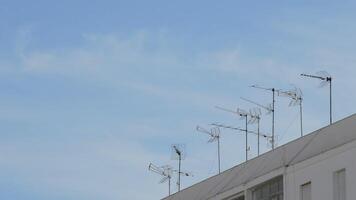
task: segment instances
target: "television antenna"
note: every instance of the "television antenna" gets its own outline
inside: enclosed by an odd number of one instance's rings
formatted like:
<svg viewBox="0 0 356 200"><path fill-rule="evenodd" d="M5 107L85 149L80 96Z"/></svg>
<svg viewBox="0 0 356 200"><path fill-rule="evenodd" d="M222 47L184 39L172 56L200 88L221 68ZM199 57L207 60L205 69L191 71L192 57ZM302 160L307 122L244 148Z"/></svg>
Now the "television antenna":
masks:
<svg viewBox="0 0 356 200"><path fill-rule="evenodd" d="M209 138L208 143L211 143L217 141L218 149L218 169L219 173L221 173L220 158L220 129L218 127L214 127L209 130L206 130L205 128L198 126L197 125L196 130L199 132L207 134L210 136L210 140Z"/></svg>
<svg viewBox="0 0 356 200"><path fill-rule="evenodd" d="M171 193L171 182L172 174L173 170L171 166L168 165L162 166L159 167L151 163L150 162L148 169L153 172L162 176L163 177L159 182L159 183L163 183L168 181L168 190L169 196Z"/></svg>
<svg viewBox="0 0 356 200"><path fill-rule="evenodd" d="M303 119L302 114L303 116L302 108L303 94L301 90L302 89L296 88L294 85L294 89L288 91L284 91L280 90L278 93L279 96L289 97L291 100L289 104L289 106L295 106L299 105L300 119L300 132L302 137L303 135Z"/></svg>
<svg viewBox="0 0 356 200"><path fill-rule="evenodd" d="M311 78L320 79L321 81L319 85L319 87L323 87L329 84L329 112L330 124L332 124L332 78L330 74L328 72L324 71L320 71L315 74L317 75L301 74L301 76L303 76Z"/></svg>
<svg viewBox="0 0 356 200"><path fill-rule="evenodd" d="M249 110L250 121L249 119L249 122L250 124L254 124L257 123L257 146L258 148L257 153L259 157L260 153L260 124L261 116L262 112L261 114L261 109L256 107Z"/></svg>
<svg viewBox="0 0 356 200"><path fill-rule="evenodd" d="M272 105L270 111L271 113L272 111L272 149L274 149L274 141L275 129L274 131L275 127L274 128L275 124L275 92L278 91L274 88L269 88L261 87L257 85L254 85L250 86L250 87L263 90L270 91L272 92Z"/></svg>
<svg viewBox="0 0 356 200"><path fill-rule="evenodd" d="M172 145L172 152L175 156L176 154L178 158L178 179L177 181L178 191L180 191L181 181L181 179L180 181L181 174L185 175L187 174L182 173L181 168L181 162L183 158L184 160L185 156L185 155L183 151L184 146L179 144L176 144Z"/></svg>
<svg viewBox="0 0 356 200"><path fill-rule="evenodd" d="M224 108L217 106L215 106L215 108L228 112L235 114L241 117L239 118L241 119L245 119L245 130L244 128L245 136L245 152L246 162L248 159L248 128L248 117L249 113L241 109L237 108L236 111Z"/></svg>
<svg viewBox="0 0 356 200"><path fill-rule="evenodd" d="M266 114L268 115L272 113L274 113L273 105L272 104L264 105L261 104L248 99L243 97L239 97L243 100L250 103L262 108L265 110L266 110ZM274 133L272 132L272 136L270 140L271 142L272 150L274 147L275 142L274 139L275 141ZM272 127L272 131L274 130L274 124ZM259 128L259 122L261 121L258 121L258 130ZM259 110L259 115L261 115L261 113ZM273 125L274 121L274 119L272 122ZM259 141L258 142L259 144Z"/></svg>
<svg viewBox="0 0 356 200"><path fill-rule="evenodd" d="M224 128L238 131L245 132L245 129L239 128L240 127L235 127L231 126L218 123L214 123L210 124L210 125L222 128ZM267 134L264 134L258 131L258 132L248 130L248 133L251 133L257 136L257 137L261 137L265 138L268 142L270 142L272 138L272 136ZM258 142L259 143L259 139ZM257 145L259 146L259 144Z"/></svg>

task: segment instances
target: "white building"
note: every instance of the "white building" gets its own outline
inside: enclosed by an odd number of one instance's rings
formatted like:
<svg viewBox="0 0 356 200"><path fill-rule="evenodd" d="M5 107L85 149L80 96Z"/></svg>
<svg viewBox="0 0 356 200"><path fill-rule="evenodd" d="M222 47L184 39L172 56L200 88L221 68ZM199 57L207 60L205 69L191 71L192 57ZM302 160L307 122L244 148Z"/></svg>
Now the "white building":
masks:
<svg viewBox="0 0 356 200"><path fill-rule="evenodd" d="M164 200L284 200L356 200L356 114L351 116L277 148L273 150L232 168L218 175L214 176L163 199Z"/></svg>

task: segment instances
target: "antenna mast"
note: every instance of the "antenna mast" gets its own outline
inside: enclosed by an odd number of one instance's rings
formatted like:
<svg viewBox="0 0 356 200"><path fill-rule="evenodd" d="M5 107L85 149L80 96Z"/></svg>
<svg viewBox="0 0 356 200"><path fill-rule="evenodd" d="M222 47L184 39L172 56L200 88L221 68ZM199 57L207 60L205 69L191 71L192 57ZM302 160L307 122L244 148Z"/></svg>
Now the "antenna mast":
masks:
<svg viewBox="0 0 356 200"><path fill-rule="evenodd" d="M274 113L274 110L272 104L270 104L266 106L263 105L255 102L251 100L241 97L239 97L243 100L250 103L262 108L266 110L267 112L267 114ZM274 138L274 134L273 133L271 139L272 149L274 146L275 141ZM260 116L261 114L259 110L258 121L257 120L258 125L258 131L260 127ZM272 123L272 125L274 121L273 119ZM274 130L274 129L275 128L271 129ZM258 143L259 145L259 140ZM272 127L274 127L273 125Z"/></svg>
<svg viewBox="0 0 356 200"><path fill-rule="evenodd" d="M249 123L257 123L257 153L259 157L260 154L260 127L261 113L261 109L259 108L252 108L254 109L250 109L249 114L250 118Z"/></svg>
<svg viewBox="0 0 356 200"><path fill-rule="evenodd" d="M302 114L303 116L302 107L303 95L301 90L298 88L294 87L294 89L293 90L285 91L279 90L278 93L279 96L283 96L291 98L291 100L289 104L289 106L292 106L299 105L300 119L300 132L302 137L303 135L303 119Z"/></svg>
<svg viewBox="0 0 356 200"><path fill-rule="evenodd" d="M251 87L263 90L271 91L272 93L272 106L271 110L272 114L272 149L274 149L275 141L275 126L274 128L275 124L275 95L276 89L274 88L267 88L261 87L257 85L251 85L253 86L249 86Z"/></svg>
<svg viewBox="0 0 356 200"><path fill-rule="evenodd" d="M316 73L318 74L316 75L302 74L300 75L305 77L312 78L323 80L322 81L319 86L320 87L322 87L326 85L327 84L329 84L329 115L330 124L332 124L332 78L330 74L329 74L325 71L320 71Z"/></svg>
<svg viewBox="0 0 356 200"><path fill-rule="evenodd" d="M217 141L218 149L218 172L221 173L220 158L220 129L218 127L212 128L209 131L197 125L196 130L199 132L207 134L210 136L210 140L209 138L208 143L210 143L216 141Z"/></svg>
<svg viewBox="0 0 356 200"><path fill-rule="evenodd" d="M178 191L180 191L180 186L181 182L180 182L181 166L182 152L178 149L176 145L173 146L173 147L175 151L178 156L178 160L179 164L178 169L178 181L177 183L178 187Z"/></svg>
<svg viewBox="0 0 356 200"><path fill-rule="evenodd" d="M245 134L245 148L246 154L245 152L246 162L248 159L248 113L245 111L241 109L237 108L236 111L235 111L228 109L216 106L215 106L216 108L227 112L231 112L231 113L239 115L241 118L245 118L245 130L244 128Z"/></svg>
<svg viewBox="0 0 356 200"><path fill-rule="evenodd" d="M153 172L162 176L164 177L159 181L159 183L163 183L167 181L168 179L168 190L169 196L171 193L171 181L172 167L171 167L168 165L159 167L151 163L150 162L148 169Z"/></svg>

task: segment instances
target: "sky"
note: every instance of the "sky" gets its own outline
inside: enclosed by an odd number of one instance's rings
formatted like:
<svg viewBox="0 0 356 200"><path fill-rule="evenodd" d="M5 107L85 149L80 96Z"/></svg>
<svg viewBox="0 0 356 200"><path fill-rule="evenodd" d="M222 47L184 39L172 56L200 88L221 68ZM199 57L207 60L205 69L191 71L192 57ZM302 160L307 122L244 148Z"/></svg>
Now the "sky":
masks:
<svg viewBox="0 0 356 200"><path fill-rule="evenodd" d="M272 101L270 92L248 87L253 84L287 90L296 86L303 91L303 126L306 134L329 124L329 95L327 87L318 88L319 80L300 77L301 72L312 74L325 69L333 78L333 117L336 121L355 113L356 61L356 45L355 3L350 1L199 1L78 1L35 1L1 0L0 8L0 199L35 200L136 200L141 199L152 200L164 198L168 192L167 183L159 184L160 176L147 170L150 162L158 166L169 165L176 169L178 164L172 155L171 144L183 144L186 155L181 170L192 173L193 177L182 177L182 189L217 174L217 143L207 143L209 137L194 130L197 125L208 128L210 123L217 122L242 128L244 124L236 115L218 110L214 105L232 109L241 108L247 110L255 106L239 99L245 97L267 106ZM288 107L288 98L276 96L276 132L278 146L299 137L299 107ZM221 168L225 170L245 161L244 134L224 129L221 133ZM271 134L271 116L262 111L261 132ZM249 158L256 157L257 145L255 135L249 135ZM261 153L271 150L268 143L261 138ZM175 175L172 180L172 192L177 192ZM255 130L256 124L250 124L248 129Z"/></svg>

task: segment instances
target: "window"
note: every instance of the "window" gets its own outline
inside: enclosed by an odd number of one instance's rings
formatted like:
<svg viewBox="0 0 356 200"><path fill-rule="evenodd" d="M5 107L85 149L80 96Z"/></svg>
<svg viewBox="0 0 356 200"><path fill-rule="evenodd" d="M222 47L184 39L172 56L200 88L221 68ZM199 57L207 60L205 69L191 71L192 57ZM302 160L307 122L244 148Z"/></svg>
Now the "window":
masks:
<svg viewBox="0 0 356 200"><path fill-rule="evenodd" d="M301 185L300 190L301 191L300 194L300 200L311 200L311 182L308 182L308 183Z"/></svg>
<svg viewBox="0 0 356 200"><path fill-rule="evenodd" d="M244 200L245 199L243 194L237 194L239 195L234 195L234 196L227 199L224 200Z"/></svg>
<svg viewBox="0 0 356 200"><path fill-rule="evenodd" d="M231 200L244 200L244 196L242 196L238 197Z"/></svg>
<svg viewBox="0 0 356 200"><path fill-rule="evenodd" d="M334 172L333 179L333 192L334 200L346 200L346 182L345 169L344 169Z"/></svg>
<svg viewBox="0 0 356 200"><path fill-rule="evenodd" d="M281 176L266 182L252 189L252 199L255 200L283 200L283 177Z"/></svg>

